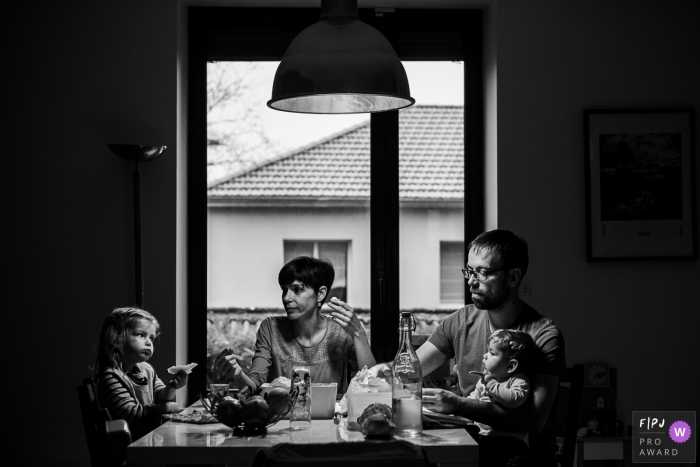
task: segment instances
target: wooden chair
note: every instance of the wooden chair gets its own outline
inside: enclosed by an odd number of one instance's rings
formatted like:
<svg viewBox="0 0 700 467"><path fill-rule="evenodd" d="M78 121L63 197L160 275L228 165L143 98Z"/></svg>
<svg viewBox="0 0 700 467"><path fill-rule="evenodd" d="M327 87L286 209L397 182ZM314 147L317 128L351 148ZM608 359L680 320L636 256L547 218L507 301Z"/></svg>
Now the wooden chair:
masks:
<svg viewBox="0 0 700 467"><path fill-rule="evenodd" d="M92 467L105 467L120 466L125 463L126 447L132 442L128 424L125 420L112 420L108 410L99 406L93 379L87 377L77 389L78 395L88 447L90 459Z"/></svg>
<svg viewBox="0 0 700 467"><path fill-rule="evenodd" d="M564 440L562 448L556 457L557 463L562 467L573 467L577 436L577 432L579 425L579 418L584 377L584 366L580 364L576 364L571 368L567 368L567 378L561 381L555 405L559 411L566 407L565 417L558 413L558 417L563 421L564 431Z"/></svg>
<svg viewBox="0 0 700 467"><path fill-rule="evenodd" d="M294 444L284 443L260 449L253 460L252 467L311 467L315 466L324 467L328 466L339 467L424 467L428 465L420 447L405 441L397 440L385 441L367 441L347 443L305 444Z"/></svg>

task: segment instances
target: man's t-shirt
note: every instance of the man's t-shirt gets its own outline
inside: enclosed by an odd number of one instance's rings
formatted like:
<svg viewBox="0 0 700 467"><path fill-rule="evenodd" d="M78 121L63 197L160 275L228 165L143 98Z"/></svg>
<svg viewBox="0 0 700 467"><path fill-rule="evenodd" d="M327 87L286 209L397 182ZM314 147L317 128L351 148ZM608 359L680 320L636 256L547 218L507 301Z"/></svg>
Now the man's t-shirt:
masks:
<svg viewBox="0 0 700 467"><path fill-rule="evenodd" d="M479 377L475 375L470 375L468 371L482 371L483 355L488 351L488 341L491 334L487 311L478 309L473 305L469 305L452 314L442 322L428 340L442 353L449 358L455 358L458 370L460 389L465 397L474 390ZM566 376L566 369L564 339L559 329L552 320L541 315L529 305L524 304L524 308L519 317L509 328L526 332L531 335L539 351L533 352L535 361L531 365L530 375L542 374L553 375L562 378ZM545 427L540 435L530 433L530 453L536 458L551 458L556 450L556 428L554 424L554 406ZM498 427L507 430L508 427Z"/></svg>

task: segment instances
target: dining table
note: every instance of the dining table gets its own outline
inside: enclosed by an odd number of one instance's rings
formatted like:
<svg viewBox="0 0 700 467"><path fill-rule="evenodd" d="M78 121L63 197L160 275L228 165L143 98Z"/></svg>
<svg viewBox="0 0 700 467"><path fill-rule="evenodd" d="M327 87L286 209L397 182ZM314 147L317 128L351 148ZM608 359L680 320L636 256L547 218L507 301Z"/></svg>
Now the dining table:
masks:
<svg viewBox="0 0 700 467"><path fill-rule="evenodd" d="M168 421L128 446L126 452L127 465L142 466L185 465L205 465L235 467L250 466L258 450L283 443L302 444L363 442L365 438L361 432L349 428L346 419L313 419L310 428L302 430L292 430L288 419L283 419L268 428L265 434L252 436L239 435L231 428L221 423L198 424ZM427 463L444 467L478 467L478 444L463 427L424 430L421 435L414 437L394 437L420 446ZM203 410L202 403L198 402L181 412L185 414L195 410Z"/></svg>

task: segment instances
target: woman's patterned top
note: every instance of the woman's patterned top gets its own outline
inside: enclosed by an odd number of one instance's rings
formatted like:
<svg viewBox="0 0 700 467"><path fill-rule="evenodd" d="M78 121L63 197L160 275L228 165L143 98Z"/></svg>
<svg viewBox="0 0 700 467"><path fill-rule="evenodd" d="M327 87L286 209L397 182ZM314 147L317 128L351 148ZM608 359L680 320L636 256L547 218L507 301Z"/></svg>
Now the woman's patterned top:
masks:
<svg viewBox="0 0 700 467"><path fill-rule="evenodd" d="M285 316L268 317L262 322L258 331L252 365L248 375L258 387L265 382L270 382L281 376L291 379L293 366L306 366L310 367L311 382L327 383L338 382L338 393L346 392L351 372L356 372L358 365L352 338L333 320L326 318L328 323L325 337L319 344L309 347L302 346L295 337L293 331L293 322Z"/></svg>

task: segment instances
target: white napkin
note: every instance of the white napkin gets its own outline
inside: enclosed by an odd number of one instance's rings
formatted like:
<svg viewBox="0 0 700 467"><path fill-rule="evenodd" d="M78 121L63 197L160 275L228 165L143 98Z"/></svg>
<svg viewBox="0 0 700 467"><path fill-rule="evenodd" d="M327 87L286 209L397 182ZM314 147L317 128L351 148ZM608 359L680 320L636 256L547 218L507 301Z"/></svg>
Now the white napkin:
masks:
<svg viewBox="0 0 700 467"><path fill-rule="evenodd" d="M197 363L191 363L187 365L183 365L173 366L167 369L168 373L172 374L176 374L178 371L183 370L188 374L193 370L193 368L197 366Z"/></svg>

